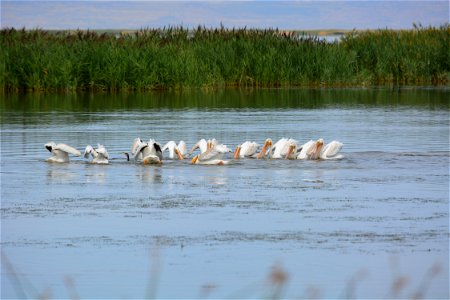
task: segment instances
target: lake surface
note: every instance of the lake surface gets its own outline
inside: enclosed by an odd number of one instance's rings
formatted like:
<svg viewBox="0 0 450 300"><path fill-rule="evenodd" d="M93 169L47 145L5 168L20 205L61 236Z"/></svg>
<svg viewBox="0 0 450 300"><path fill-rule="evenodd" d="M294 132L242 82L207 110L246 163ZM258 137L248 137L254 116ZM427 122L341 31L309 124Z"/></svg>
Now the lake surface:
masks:
<svg viewBox="0 0 450 300"><path fill-rule="evenodd" d="M449 298L449 88L417 88L240 90L173 92L139 94L1 95L1 245L2 251L1 298L153 298L254 298L269 297L294 298L402 298L406 297ZM160 166L148 166L126 161L122 152L129 151L134 137L154 138L163 144L170 140L185 140L189 148L201 138L215 138L232 148L248 139L262 143L267 138L291 137L303 142L313 139L338 140L343 143L343 159L322 161L240 160L225 166L191 166L188 161L166 161ZM109 166L91 165L83 157L71 157L70 164L52 164L45 161L50 155L43 145L50 140L71 145L82 151L87 144L104 143L111 157Z"/></svg>

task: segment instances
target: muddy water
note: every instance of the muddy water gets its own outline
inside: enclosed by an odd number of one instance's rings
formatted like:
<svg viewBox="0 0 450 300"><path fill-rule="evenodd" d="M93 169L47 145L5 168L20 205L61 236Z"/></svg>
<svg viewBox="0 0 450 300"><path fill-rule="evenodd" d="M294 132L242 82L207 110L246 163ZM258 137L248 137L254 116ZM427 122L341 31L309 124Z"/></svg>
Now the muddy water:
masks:
<svg viewBox="0 0 450 300"><path fill-rule="evenodd" d="M125 95L3 96L1 118L1 194L2 298L44 297L57 298L132 298L153 297L166 298L233 297L365 297L413 297L416 293L433 298L449 298L449 118L448 89L417 89L227 91ZM323 161L245 160L233 161L227 166L192 166L186 161L166 161L160 166L146 166L126 161L122 152L130 149L132 140L138 136L145 139L152 137L161 142L184 139L190 148L199 138L215 138L232 148L247 139L262 143L265 138L293 137L303 142L312 139L338 140L344 143L343 159ZM91 165L81 157L72 157L70 164L51 164L44 161L50 155L43 146L49 140L67 143L82 151L87 144L103 143L112 157L108 166ZM401 276L408 279L405 285L397 289L391 287Z"/></svg>

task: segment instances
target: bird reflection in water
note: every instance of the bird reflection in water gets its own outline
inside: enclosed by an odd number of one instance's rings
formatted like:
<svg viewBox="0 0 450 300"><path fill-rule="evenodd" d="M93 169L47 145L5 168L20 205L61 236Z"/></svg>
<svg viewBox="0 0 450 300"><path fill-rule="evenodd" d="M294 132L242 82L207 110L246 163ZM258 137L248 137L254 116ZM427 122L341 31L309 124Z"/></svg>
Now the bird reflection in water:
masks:
<svg viewBox="0 0 450 300"><path fill-rule="evenodd" d="M137 168L139 169L137 175L143 183L162 183L162 176L161 169L158 167L143 167L141 168Z"/></svg>
<svg viewBox="0 0 450 300"><path fill-rule="evenodd" d="M47 177L48 183L63 182L71 182L76 178L77 174L68 170L68 168L59 168L55 169L53 168L49 168L47 172Z"/></svg>

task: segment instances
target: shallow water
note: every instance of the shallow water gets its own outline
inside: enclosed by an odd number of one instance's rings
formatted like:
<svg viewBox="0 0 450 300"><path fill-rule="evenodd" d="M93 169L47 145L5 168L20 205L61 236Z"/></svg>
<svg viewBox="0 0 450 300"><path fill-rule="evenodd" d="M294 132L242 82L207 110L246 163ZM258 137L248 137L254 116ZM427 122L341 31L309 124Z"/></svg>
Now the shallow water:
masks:
<svg viewBox="0 0 450 300"><path fill-rule="evenodd" d="M1 199L2 265L1 298L33 297L68 298L131 298L154 297L164 298L233 297L296 297L349 298L412 297L418 292L429 298L449 298L449 90L445 88L405 88L401 89L293 90L270 90L108 95L76 95L4 96L1 100ZM321 137L327 141L338 140L344 143L343 159L322 161L240 160L225 166L193 166L187 161L166 161L160 166L146 166L126 161L122 152L130 150L132 140L138 136L146 140L151 137L161 142L184 139L190 148L199 138L215 138L232 148L248 139L261 143L267 138L292 137L302 142ZM43 145L50 140L67 143L81 150L88 144L104 143L112 159L107 166L92 165L82 158L72 157L70 164L53 164L44 162L49 155ZM392 285L403 276L408 279L405 286L395 290ZM277 289L277 279L282 282L282 289Z"/></svg>

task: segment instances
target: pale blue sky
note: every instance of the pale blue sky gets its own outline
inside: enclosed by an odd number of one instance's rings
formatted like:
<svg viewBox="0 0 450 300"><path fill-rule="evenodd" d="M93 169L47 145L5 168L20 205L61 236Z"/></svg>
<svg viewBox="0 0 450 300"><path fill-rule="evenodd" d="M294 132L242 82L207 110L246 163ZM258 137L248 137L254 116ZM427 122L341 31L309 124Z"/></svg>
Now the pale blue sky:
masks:
<svg viewBox="0 0 450 300"><path fill-rule="evenodd" d="M449 1L260 1L91 1L9 1L1 0L1 27L58 29L132 29L181 25L188 27L203 25L207 27L219 27L221 22L227 27L237 27L295 29L342 29L411 28L413 23L420 23L425 26L431 25L436 26L449 22Z"/></svg>

